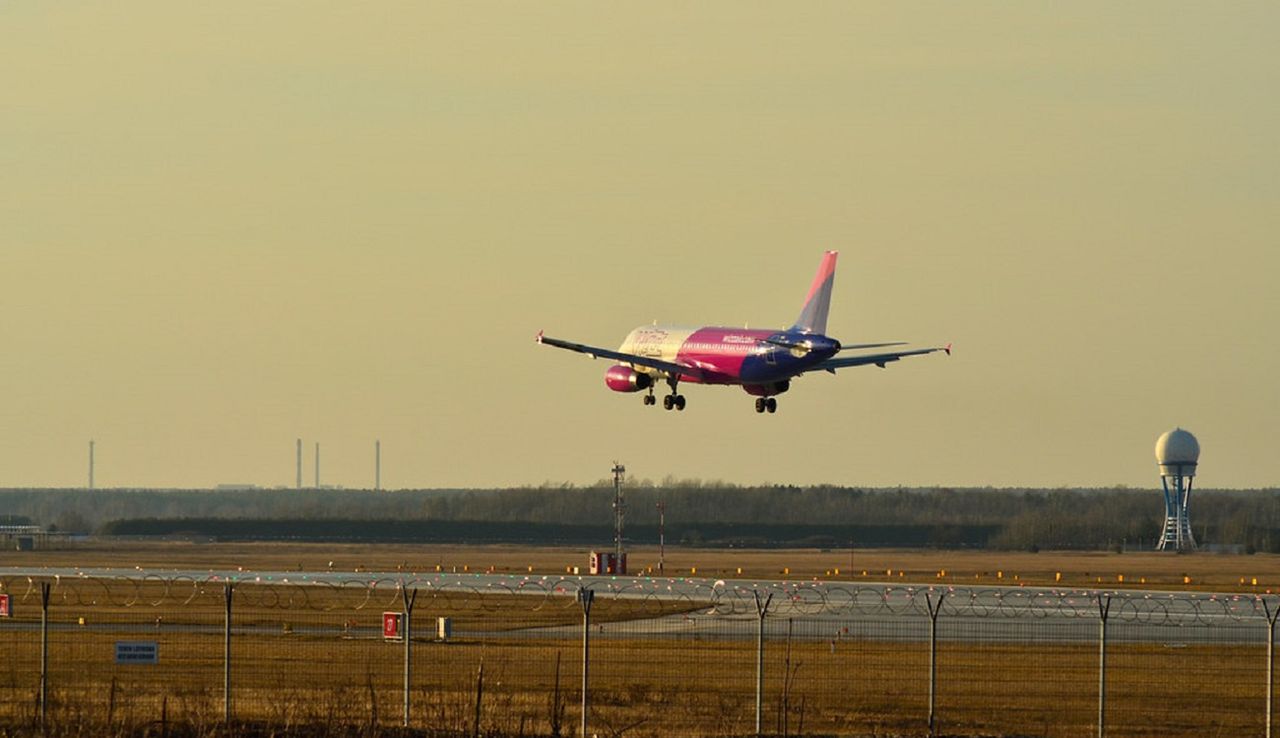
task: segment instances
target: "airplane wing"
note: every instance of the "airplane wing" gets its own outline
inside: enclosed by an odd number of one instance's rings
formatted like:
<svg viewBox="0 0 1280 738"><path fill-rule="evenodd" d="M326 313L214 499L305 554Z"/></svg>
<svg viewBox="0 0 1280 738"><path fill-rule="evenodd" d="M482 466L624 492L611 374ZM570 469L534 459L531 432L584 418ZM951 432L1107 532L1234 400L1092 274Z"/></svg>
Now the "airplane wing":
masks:
<svg viewBox="0 0 1280 738"><path fill-rule="evenodd" d="M594 358L602 357L637 366L642 366L665 372L669 374L703 377L704 373L701 369L666 361L659 359L632 354L565 341L544 336L540 331L536 337L538 343L582 353Z"/></svg>
<svg viewBox="0 0 1280 738"><path fill-rule="evenodd" d="M949 356L951 352L951 343L943 347L936 347L844 357L831 358L818 364L806 371L824 370L833 373L838 369L869 365L874 365L884 368L887 363L899 360L903 357L926 354L943 351Z"/></svg>

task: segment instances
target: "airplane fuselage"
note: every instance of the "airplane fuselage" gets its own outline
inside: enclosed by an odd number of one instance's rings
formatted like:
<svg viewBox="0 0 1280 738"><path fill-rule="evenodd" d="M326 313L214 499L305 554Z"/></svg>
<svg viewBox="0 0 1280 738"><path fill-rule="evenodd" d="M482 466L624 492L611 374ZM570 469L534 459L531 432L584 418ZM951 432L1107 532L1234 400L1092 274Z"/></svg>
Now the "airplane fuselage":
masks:
<svg viewBox="0 0 1280 738"><path fill-rule="evenodd" d="M682 374L677 381L711 384L744 384L750 393L755 385L762 389L784 382L834 355L841 347L838 342L825 336L794 331L719 327L694 328L650 325L638 327L629 333L618 351L700 369L701 374ZM664 373L638 365L635 370L656 377ZM779 394L781 390L760 393Z"/></svg>

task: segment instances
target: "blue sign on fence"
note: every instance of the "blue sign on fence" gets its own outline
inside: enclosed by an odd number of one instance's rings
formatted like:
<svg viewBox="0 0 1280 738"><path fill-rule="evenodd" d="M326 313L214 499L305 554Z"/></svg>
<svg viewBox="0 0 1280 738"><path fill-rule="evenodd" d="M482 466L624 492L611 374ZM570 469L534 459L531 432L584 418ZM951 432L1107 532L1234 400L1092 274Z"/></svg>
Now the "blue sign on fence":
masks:
<svg viewBox="0 0 1280 738"><path fill-rule="evenodd" d="M117 641L115 645L115 660L117 664L158 664L158 643L154 641Z"/></svg>

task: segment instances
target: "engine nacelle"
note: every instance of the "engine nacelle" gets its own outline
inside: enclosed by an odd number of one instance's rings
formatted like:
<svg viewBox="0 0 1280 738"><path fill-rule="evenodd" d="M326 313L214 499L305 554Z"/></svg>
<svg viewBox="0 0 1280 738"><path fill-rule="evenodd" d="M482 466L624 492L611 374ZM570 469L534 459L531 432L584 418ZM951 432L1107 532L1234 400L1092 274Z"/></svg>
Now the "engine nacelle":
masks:
<svg viewBox="0 0 1280 738"><path fill-rule="evenodd" d="M754 396L767 397L781 394L787 392L790 386L790 380L780 380L782 381L760 384L744 384L743 389L749 394Z"/></svg>
<svg viewBox="0 0 1280 738"><path fill-rule="evenodd" d="M616 365L609 368L605 375L606 386L611 390L618 392L635 392L645 390L652 386L652 379L650 375L637 372L628 366Z"/></svg>

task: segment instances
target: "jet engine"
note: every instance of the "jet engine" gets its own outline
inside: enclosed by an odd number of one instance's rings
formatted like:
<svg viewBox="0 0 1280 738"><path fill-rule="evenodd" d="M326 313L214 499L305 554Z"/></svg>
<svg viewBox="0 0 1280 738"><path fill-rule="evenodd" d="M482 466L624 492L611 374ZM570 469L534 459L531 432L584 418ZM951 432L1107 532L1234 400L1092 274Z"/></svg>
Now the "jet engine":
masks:
<svg viewBox="0 0 1280 738"><path fill-rule="evenodd" d="M616 365L609 368L605 375L605 382L608 388L617 392L635 392L647 389L653 385L652 378L649 374L640 373L625 365Z"/></svg>

